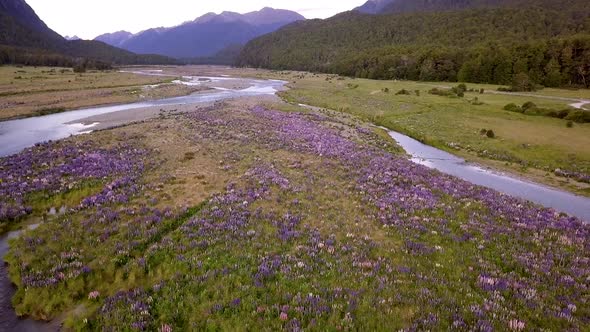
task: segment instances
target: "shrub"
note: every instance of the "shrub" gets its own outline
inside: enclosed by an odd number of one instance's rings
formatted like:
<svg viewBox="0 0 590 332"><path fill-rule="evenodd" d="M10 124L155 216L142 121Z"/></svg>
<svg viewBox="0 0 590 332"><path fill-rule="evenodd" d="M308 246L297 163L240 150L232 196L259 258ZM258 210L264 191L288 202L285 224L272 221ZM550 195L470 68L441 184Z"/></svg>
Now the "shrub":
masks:
<svg viewBox="0 0 590 332"><path fill-rule="evenodd" d="M415 92L416 96L420 96L420 90L415 90Z"/></svg>
<svg viewBox="0 0 590 332"><path fill-rule="evenodd" d="M437 88L432 88L434 89L429 90L429 93L434 95L445 96L453 96L454 94L453 92L449 90L445 90Z"/></svg>
<svg viewBox="0 0 590 332"><path fill-rule="evenodd" d="M346 85L348 86L347 87L350 89L355 89L359 87L359 85L358 84L354 84L350 83Z"/></svg>
<svg viewBox="0 0 590 332"><path fill-rule="evenodd" d="M489 138L495 138L495 132L494 134L493 130L489 130L486 132L486 136Z"/></svg>
<svg viewBox="0 0 590 332"><path fill-rule="evenodd" d="M590 111L578 110L574 110L569 113L565 119L568 120L578 123L590 123Z"/></svg>
<svg viewBox="0 0 590 332"><path fill-rule="evenodd" d="M390 91L389 88L385 87L387 88L383 88L382 91L382 92L387 93L391 92Z"/></svg>
<svg viewBox="0 0 590 332"><path fill-rule="evenodd" d="M399 90L396 94L397 95L411 95L411 94L408 90L403 89Z"/></svg>
<svg viewBox="0 0 590 332"><path fill-rule="evenodd" d="M467 91L467 87L466 85L462 83L455 87L454 87L451 89L453 93L454 93L459 97L464 97L464 93Z"/></svg>
<svg viewBox="0 0 590 332"><path fill-rule="evenodd" d="M482 87L479 92L480 94L484 94L485 91Z"/></svg>
<svg viewBox="0 0 590 332"><path fill-rule="evenodd" d="M572 122L571 120L567 122L566 125L567 128L572 128L573 126L573 120Z"/></svg>
<svg viewBox="0 0 590 332"><path fill-rule="evenodd" d="M523 113L524 111L522 108L513 103L507 104L509 105L504 106L504 110L512 112Z"/></svg>
<svg viewBox="0 0 590 332"><path fill-rule="evenodd" d="M481 129L480 131L480 135L481 135L483 136L487 134L488 130L486 129Z"/></svg>
<svg viewBox="0 0 590 332"><path fill-rule="evenodd" d="M556 117L561 119L565 119L569 114L571 110L569 109L565 109L558 112L557 113Z"/></svg>
<svg viewBox="0 0 590 332"><path fill-rule="evenodd" d="M79 65L77 65L73 67L73 72L76 73L85 73L86 71L86 70L85 66Z"/></svg>
<svg viewBox="0 0 590 332"><path fill-rule="evenodd" d="M522 108L524 111L538 107L534 103L529 101L529 102L524 103L522 106Z"/></svg>

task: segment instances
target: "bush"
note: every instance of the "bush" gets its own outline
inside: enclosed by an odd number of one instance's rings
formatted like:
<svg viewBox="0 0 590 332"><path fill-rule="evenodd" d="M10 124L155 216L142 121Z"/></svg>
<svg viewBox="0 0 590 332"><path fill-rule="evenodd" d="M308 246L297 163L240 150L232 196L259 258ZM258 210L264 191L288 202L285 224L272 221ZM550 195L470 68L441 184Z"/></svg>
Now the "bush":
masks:
<svg viewBox="0 0 590 332"><path fill-rule="evenodd" d="M420 96L420 90L415 90L415 92L416 96Z"/></svg>
<svg viewBox="0 0 590 332"><path fill-rule="evenodd" d="M485 91L482 87L479 92L480 94L484 94Z"/></svg>
<svg viewBox="0 0 590 332"><path fill-rule="evenodd" d="M569 114L571 110L569 109L565 109L558 112L557 113L556 117L561 119L565 119Z"/></svg>
<svg viewBox="0 0 590 332"><path fill-rule="evenodd" d="M567 122L566 125L567 128L572 128L573 126L573 120L572 122L571 120Z"/></svg>
<svg viewBox="0 0 590 332"><path fill-rule="evenodd" d="M450 90L446 90L437 88L432 88L434 89L429 90L429 94L437 95L442 96L446 96L448 97L455 96L455 94L454 92Z"/></svg>
<svg viewBox="0 0 590 332"><path fill-rule="evenodd" d="M590 111L578 110L574 110L569 113L564 119L569 120L578 123L590 123Z"/></svg>
<svg viewBox="0 0 590 332"><path fill-rule="evenodd" d="M524 111L538 107L534 103L529 101L522 105L522 108Z"/></svg>
<svg viewBox="0 0 590 332"><path fill-rule="evenodd" d="M488 130L486 129L481 129L480 131L480 135L484 136L485 135L486 135Z"/></svg>
<svg viewBox="0 0 590 332"><path fill-rule="evenodd" d="M468 90L466 85L462 83L455 87L454 87L451 89L453 93L454 93L459 97L464 97L464 93Z"/></svg>
<svg viewBox="0 0 590 332"><path fill-rule="evenodd" d="M86 71L86 66L83 64L78 64L73 67L73 72L76 73L85 73Z"/></svg>
<svg viewBox="0 0 590 332"><path fill-rule="evenodd" d="M397 95L411 95L411 94L408 90L403 89L399 90L396 94Z"/></svg>
<svg viewBox="0 0 590 332"><path fill-rule="evenodd" d="M390 91L389 88L385 87L387 88L383 88L382 91L382 92L387 93L391 92Z"/></svg>
<svg viewBox="0 0 590 332"><path fill-rule="evenodd" d="M495 132L494 134L493 130L489 130L486 132L486 136L489 138L495 138Z"/></svg>
<svg viewBox="0 0 590 332"><path fill-rule="evenodd" d="M524 111L522 108L513 103L507 104L509 105L504 106L504 110L512 112L523 113Z"/></svg>

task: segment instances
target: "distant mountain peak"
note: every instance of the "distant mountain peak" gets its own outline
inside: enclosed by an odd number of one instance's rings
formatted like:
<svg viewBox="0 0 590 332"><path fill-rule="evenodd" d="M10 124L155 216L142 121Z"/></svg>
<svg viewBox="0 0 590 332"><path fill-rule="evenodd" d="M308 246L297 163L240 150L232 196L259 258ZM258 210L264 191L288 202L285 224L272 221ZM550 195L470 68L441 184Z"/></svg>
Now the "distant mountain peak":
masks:
<svg viewBox="0 0 590 332"><path fill-rule="evenodd" d="M160 54L180 58L203 57L211 56L233 45L241 45L258 36L277 30L283 26L299 20L305 20L304 16L292 11L265 7L260 10L242 14L230 11L224 11L218 14L213 12L207 13L191 21L185 22L174 27L149 29L133 35L126 32L120 35L116 33L101 35L95 39L111 45L123 48L133 52Z"/></svg>
<svg viewBox="0 0 590 332"><path fill-rule="evenodd" d="M104 34L97 37L94 40L103 42L110 45L119 47L121 45L126 41L133 36L133 34L129 32L125 31L121 30L123 31L116 31L118 32Z"/></svg>
<svg viewBox="0 0 590 332"><path fill-rule="evenodd" d="M70 41L77 40L81 40L81 38L76 35L70 36L65 35L67 36L64 36L65 39Z"/></svg>

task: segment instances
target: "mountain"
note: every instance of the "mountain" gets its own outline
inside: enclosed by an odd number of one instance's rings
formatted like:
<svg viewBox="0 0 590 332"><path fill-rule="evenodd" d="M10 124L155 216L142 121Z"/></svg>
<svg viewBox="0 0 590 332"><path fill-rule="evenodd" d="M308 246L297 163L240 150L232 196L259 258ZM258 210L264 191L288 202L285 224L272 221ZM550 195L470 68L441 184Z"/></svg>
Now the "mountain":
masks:
<svg viewBox="0 0 590 332"><path fill-rule="evenodd" d="M41 20L30 6L23 0L0 0L0 15L11 17L15 23L29 29L46 35L52 38L59 39L61 36L52 30Z"/></svg>
<svg viewBox="0 0 590 332"><path fill-rule="evenodd" d="M137 53L151 53L164 55L177 58L183 58L210 57L231 46L242 45L254 38L276 30L295 21L306 20L303 16L295 12L284 10L268 8L263 8L262 10L243 14L232 12L224 12L220 14L208 13L194 20L175 27L149 29L133 35L123 32L102 35L94 39Z"/></svg>
<svg viewBox="0 0 590 332"><path fill-rule="evenodd" d="M371 14L376 14L380 13L389 5L396 0L369 0L364 4L354 9L354 11L357 11L362 13Z"/></svg>
<svg viewBox="0 0 590 332"><path fill-rule="evenodd" d="M69 41L80 40L82 39L76 35L72 36L64 36L65 39Z"/></svg>
<svg viewBox="0 0 590 332"><path fill-rule="evenodd" d="M52 30L42 21L31 7L23 0L0 0L0 63L19 63L37 65L69 65L79 62L79 58L84 58L86 63L94 62L125 64L167 64L176 63L175 60L161 56L147 55L138 55L131 52L114 47L98 41L67 40Z"/></svg>
<svg viewBox="0 0 590 332"><path fill-rule="evenodd" d="M129 32L125 31L119 31L117 32L104 34L97 37L94 40L103 42L110 45L117 47L121 47L127 40L133 36L133 34Z"/></svg>
<svg viewBox="0 0 590 332"><path fill-rule="evenodd" d="M368 78L389 79L438 80L509 84L517 74L524 74L534 83L550 86L569 85L589 85L590 79L590 7L585 0L395 0L381 10L380 15L370 15L357 11L345 12L325 20L313 20L294 23L275 32L257 38L246 44L237 60L237 65L279 69L320 71Z"/></svg>

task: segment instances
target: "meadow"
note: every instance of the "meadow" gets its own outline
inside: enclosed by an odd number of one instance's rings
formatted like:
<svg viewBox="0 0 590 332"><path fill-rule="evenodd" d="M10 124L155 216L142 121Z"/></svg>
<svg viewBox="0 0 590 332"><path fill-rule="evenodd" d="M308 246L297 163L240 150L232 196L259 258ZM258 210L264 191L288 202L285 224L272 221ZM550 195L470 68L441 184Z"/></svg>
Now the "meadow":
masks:
<svg viewBox="0 0 590 332"><path fill-rule="evenodd" d="M38 146L0 160L0 182L2 206L11 206L10 214L0 214L0 221L11 227L40 222L39 227L12 241L8 259L11 280L18 286L13 302L18 313L40 319L63 319L66 329L87 331L284 330L290 331L383 330L583 330L589 325L588 287L590 226L577 219L457 179L410 162L387 135L356 116L326 111L307 111L280 104L262 106L237 100L180 114L163 111L159 118Z"/></svg>

